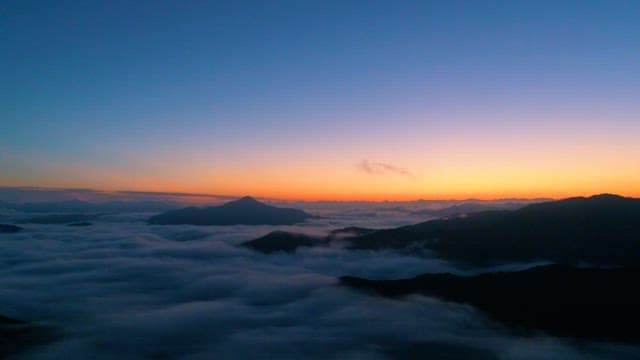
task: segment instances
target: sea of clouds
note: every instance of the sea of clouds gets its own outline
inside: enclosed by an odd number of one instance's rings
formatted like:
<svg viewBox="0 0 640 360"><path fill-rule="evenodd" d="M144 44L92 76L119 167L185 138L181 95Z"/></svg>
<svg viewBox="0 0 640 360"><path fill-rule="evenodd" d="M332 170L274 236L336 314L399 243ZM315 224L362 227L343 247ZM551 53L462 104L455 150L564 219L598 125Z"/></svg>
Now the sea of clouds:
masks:
<svg viewBox="0 0 640 360"><path fill-rule="evenodd" d="M489 269L462 269L427 254L416 256L395 252L350 251L337 247L305 248L291 254L264 255L236 245L275 230L299 231L317 235L342 226L356 225L381 228L415 222L414 218L402 218L401 214L372 217L350 211L341 217L336 211L329 217L313 220L301 226L150 226L143 221L148 214L116 214L103 217L88 227L24 224L25 231L15 234L0 234L0 314L50 326L56 330L57 340L17 355L27 359L200 359L252 358L299 359L324 358L347 359L376 359L408 357L514 359L585 359L638 357L639 348L616 344L596 343L554 338L541 334L521 335L487 318L470 306L445 302L433 298L417 296L402 300L385 299L339 286L336 279L342 275L389 279L408 277L427 272L473 273ZM0 215L0 222L18 221L24 214L14 212ZM512 264L505 268L523 268L528 264Z"/></svg>

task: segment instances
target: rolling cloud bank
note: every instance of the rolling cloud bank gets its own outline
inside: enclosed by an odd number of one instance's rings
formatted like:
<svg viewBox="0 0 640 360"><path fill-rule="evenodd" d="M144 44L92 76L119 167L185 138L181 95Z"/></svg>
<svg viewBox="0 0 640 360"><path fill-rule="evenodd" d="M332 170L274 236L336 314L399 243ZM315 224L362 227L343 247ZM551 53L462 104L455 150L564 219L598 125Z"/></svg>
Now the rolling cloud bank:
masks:
<svg viewBox="0 0 640 360"><path fill-rule="evenodd" d="M561 339L538 333L523 335L490 319L472 307L418 295L402 300L373 297L338 285L338 277L346 275L378 279L399 279L434 272L469 274L496 269L460 268L423 252L419 257L391 251L346 250L335 246L298 249L295 253L265 255L236 245L276 230L322 235L340 226L355 225L382 228L415 221L405 213L384 212L387 216L372 217L353 211L311 220L298 226L153 226L143 222L144 214L112 214L92 220L92 226L74 227L57 224L22 224L23 232L0 235L0 314L51 328L55 335L44 343L12 355L28 359L90 358L153 359L274 358L303 358L379 359L424 356L455 358L518 359L560 358L567 359L632 358L640 355L640 349L629 345ZM0 222L17 222L27 215L15 211L1 214ZM526 268L534 264L515 264L502 267L506 269Z"/></svg>

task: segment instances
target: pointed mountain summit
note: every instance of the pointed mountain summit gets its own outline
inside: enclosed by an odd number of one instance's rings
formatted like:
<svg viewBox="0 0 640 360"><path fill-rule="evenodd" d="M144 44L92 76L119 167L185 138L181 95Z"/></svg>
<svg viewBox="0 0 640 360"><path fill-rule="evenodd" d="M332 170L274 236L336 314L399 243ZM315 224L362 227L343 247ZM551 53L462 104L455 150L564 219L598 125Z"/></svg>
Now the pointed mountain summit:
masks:
<svg viewBox="0 0 640 360"><path fill-rule="evenodd" d="M246 207L269 206L266 204L261 202L250 196L245 196L243 197L238 199L221 205L221 207L229 208L238 207Z"/></svg>
<svg viewBox="0 0 640 360"><path fill-rule="evenodd" d="M231 203L260 203L259 201L254 198L250 196L245 196L243 197L242 197L237 200L230 202ZM229 204L228 202L227 204Z"/></svg>
<svg viewBox="0 0 640 360"><path fill-rule="evenodd" d="M261 202L249 196L245 196L237 200L229 202L219 206L211 206L202 208L192 207L169 211L152 217L148 220L149 224L171 225L178 224L207 225L289 225L302 222L311 217L311 215L299 209L275 207Z"/></svg>

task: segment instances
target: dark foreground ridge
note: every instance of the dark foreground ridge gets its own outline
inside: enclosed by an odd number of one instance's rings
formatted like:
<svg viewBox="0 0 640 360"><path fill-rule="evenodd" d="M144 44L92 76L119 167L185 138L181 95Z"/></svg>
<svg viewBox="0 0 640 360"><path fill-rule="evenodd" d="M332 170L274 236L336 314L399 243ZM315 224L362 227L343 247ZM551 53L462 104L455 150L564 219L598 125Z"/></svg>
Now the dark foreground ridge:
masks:
<svg viewBox="0 0 640 360"><path fill-rule="evenodd" d="M9 224L0 224L0 233L16 233L21 231L25 229L24 228L17 226Z"/></svg>
<svg viewBox="0 0 640 360"><path fill-rule="evenodd" d="M587 268L578 268L561 265L549 265L516 272L498 272L466 277L449 274L426 274L403 280L370 280L347 276L340 279L341 284L357 289L370 291L386 297L401 297L411 294L420 294L460 303L468 303L487 313L497 320L521 327L546 331L553 335L617 341L640 342L640 291L637 287L640 277L640 268L613 268L609 269Z"/></svg>
<svg viewBox="0 0 640 360"><path fill-rule="evenodd" d="M577 198L533 204L513 211L488 211L457 218L434 220L414 225L382 230L349 239L352 249L401 249L418 246L435 251L441 258L477 265L505 262L543 259L569 264L583 261L596 264L619 265L631 265L640 263L640 199L628 198L612 195L598 195L587 198Z"/></svg>
<svg viewBox="0 0 640 360"><path fill-rule="evenodd" d="M192 207L169 211L152 217L148 220L149 224L171 225L180 224L203 225L234 225L238 224L247 225L290 225L302 222L313 216L299 209L274 207L258 201L250 197L244 197L240 199L218 206L211 206L202 208Z"/></svg>

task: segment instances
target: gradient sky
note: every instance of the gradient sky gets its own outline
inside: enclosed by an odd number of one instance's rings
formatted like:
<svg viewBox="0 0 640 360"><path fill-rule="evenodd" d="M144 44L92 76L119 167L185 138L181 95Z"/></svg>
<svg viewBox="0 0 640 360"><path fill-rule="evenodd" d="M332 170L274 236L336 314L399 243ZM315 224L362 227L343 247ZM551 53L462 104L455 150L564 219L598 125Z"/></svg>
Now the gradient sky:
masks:
<svg viewBox="0 0 640 360"><path fill-rule="evenodd" d="M609 192L640 197L640 1L261 1L257 2L157 1L19 1L0 3L0 186L80 187L107 190L175 191L299 199L378 199L533 197L559 197Z"/></svg>

